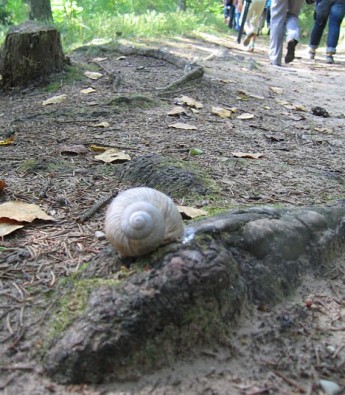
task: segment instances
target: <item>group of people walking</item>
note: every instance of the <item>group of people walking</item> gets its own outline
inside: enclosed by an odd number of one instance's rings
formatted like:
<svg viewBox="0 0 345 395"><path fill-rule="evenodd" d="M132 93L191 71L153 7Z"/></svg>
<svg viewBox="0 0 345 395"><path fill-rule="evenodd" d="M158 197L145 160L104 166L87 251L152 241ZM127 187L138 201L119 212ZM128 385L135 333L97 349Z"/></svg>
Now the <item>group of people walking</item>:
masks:
<svg viewBox="0 0 345 395"><path fill-rule="evenodd" d="M265 14L270 17L267 21L270 35L269 54L270 63L277 66L281 66L283 57L285 37L286 35L286 47L284 60L286 64L293 61L295 57L295 50L300 38L299 17L304 1L312 5L315 1L314 15L314 25L310 36L309 51L310 60L315 58L316 50L319 45L326 26L328 21L328 28L326 54L326 62L330 64L335 62L333 56L335 54L340 34L340 27L345 15L345 0L312 0L251 0L245 22L244 29L246 37L243 43L251 53L254 51L255 41L262 23L262 15L265 9ZM249 0L224 0L224 10L229 10L229 6L236 7L238 12L243 14L244 2Z"/></svg>

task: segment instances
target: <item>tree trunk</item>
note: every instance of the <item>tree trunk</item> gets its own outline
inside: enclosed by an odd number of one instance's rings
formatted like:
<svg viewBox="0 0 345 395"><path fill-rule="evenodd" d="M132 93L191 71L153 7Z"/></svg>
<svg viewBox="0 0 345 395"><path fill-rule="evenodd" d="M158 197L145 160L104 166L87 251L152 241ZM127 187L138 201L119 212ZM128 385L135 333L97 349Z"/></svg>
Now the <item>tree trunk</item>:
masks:
<svg viewBox="0 0 345 395"><path fill-rule="evenodd" d="M178 11L186 11L186 0L178 0L177 12Z"/></svg>
<svg viewBox="0 0 345 395"><path fill-rule="evenodd" d="M53 19L50 0L30 0L29 3L29 19L32 20L43 21L47 22L48 21L52 21Z"/></svg>
<svg viewBox="0 0 345 395"><path fill-rule="evenodd" d="M9 29L5 41L0 57L0 74L2 78L0 81L0 87L7 88L24 85L34 80L41 79L54 72L62 71L66 63L66 60L62 50L60 35L54 27L50 26L43 26L31 21L29 21Z"/></svg>

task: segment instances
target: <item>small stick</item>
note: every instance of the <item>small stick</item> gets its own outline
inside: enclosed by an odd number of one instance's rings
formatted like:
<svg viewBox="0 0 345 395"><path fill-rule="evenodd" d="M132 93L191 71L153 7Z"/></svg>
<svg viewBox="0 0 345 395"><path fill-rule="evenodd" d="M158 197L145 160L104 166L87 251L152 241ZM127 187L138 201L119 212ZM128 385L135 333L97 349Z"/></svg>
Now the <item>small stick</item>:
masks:
<svg viewBox="0 0 345 395"><path fill-rule="evenodd" d="M297 389L299 392L300 393L306 393L306 390L297 383L294 381L285 376L277 371L274 371L274 374L281 378L290 385Z"/></svg>
<svg viewBox="0 0 345 395"><path fill-rule="evenodd" d="M86 222L89 219L101 208L119 193L117 192L113 193L112 193L94 204L94 205L83 213L79 218L79 222L82 223Z"/></svg>
<svg viewBox="0 0 345 395"><path fill-rule="evenodd" d="M47 197L47 192L52 182L52 178L53 177L49 176L46 183L39 194L40 199L41 198L43 198Z"/></svg>
<svg viewBox="0 0 345 395"><path fill-rule="evenodd" d="M174 81L168 85L164 87L158 88L155 89L159 90L170 90L179 87L183 86L188 82L202 77L204 73L204 71L203 67L198 67L193 70L189 72L182 77Z"/></svg>

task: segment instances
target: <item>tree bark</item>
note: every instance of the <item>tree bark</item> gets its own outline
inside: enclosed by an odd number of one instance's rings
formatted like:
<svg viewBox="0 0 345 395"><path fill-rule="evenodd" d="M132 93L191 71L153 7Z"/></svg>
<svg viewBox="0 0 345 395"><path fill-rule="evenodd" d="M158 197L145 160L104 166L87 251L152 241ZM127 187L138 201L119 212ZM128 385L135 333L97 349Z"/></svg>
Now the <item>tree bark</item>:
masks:
<svg viewBox="0 0 345 395"><path fill-rule="evenodd" d="M29 18L30 20L34 20L46 22L51 22L53 19L51 5L50 0L29 0Z"/></svg>
<svg viewBox="0 0 345 395"><path fill-rule="evenodd" d="M177 11L186 11L186 0L178 0Z"/></svg>
<svg viewBox="0 0 345 395"><path fill-rule="evenodd" d="M45 359L45 370L60 383L95 383L107 380L120 380L130 377L133 371L145 372L160 367L173 356L188 354L198 345L210 345L228 341L230 331L248 302L269 306L284 299L297 286L308 271L320 272L329 270L335 257L345 250L345 207L294 209L276 209L267 207L235 211L192 224L195 237L181 244L176 243L161 248L149 256L126 262L108 250L97 257L80 276L80 288L92 281L95 286L90 292L88 301L67 329L52 341ZM73 288L64 296L68 302L74 305L72 298L75 293ZM120 282L121 269L126 264L131 270L121 273L126 277ZM52 316L52 323L59 321L58 312Z"/></svg>
<svg viewBox="0 0 345 395"><path fill-rule="evenodd" d="M66 59L63 53L60 36L57 30L52 26L40 25L31 21L27 22L9 29L5 41L0 57L0 75L3 77L0 81L0 87L7 89L11 87L22 86L32 81L42 79L54 72L62 71L66 63Z"/></svg>

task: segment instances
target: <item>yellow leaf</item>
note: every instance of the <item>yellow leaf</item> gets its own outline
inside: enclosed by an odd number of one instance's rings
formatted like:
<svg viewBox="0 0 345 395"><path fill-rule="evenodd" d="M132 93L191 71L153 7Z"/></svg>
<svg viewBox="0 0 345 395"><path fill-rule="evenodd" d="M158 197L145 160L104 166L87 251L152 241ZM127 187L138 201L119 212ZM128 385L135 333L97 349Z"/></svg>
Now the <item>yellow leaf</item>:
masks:
<svg viewBox="0 0 345 395"><path fill-rule="evenodd" d="M15 231L16 230L24 227L24 225L19 223L15 221L8 220L1 218L0 221L0 237L4 237L4 236L9 234Z"/></svg>
<svg viewBox="0 0 345 395"><path fill-rule="evenodd" d="M254 118L254 114L246 113L244 113L240 115L236 118L238 119L245 120L252 119Z"/></svg>
<svg viewBox="0 0 345 395"><path fill-rule="evenodd" d="M172 116L186 114L185 110L183 110L185 109L179 106L176 106L172 108L167 114L167 115Z"/></svg>
<svg viewBox="0 0 345 395"><path fill-rule="evenodd" d="M174 124L170 124L169 127L172 128L188 130L197 130L197 128L196 126L184 123L176 123Z"/></svg>
<svg viewBox="0 0 345 395"><path fill-rule="evenodd" d="M79 92L83 94L88 94L92 93L96 91L94 88L90 87L89 88L83 89Z"/></svg>
<svg viewBox="0 0 345 395"><path fill-rule="evenodd" d="M307 108L303 105L295 105L295 110L300 111L306 112L307 110Z"/></svg>
<svg viewBox="0 0 345 395"><path fill-rule="evenodd" d="M108 59L107 57L97 57L91 60L94 62L101 62Z"/></svg>
<svg viewBox="0 0 345 395"><path fill-rule="evenodd" d="M100 146L94 145L90 145L89 149L93 150L91 151L99 152L103 152L111 148L109 147Z"/></svg>
<svg viewBox="0 0 345 395"><path fill-rule="evenodd" d="M187 206L177 206L178 209L182 216L183 217L187 219L192 219L196 218L200 216L204 216L208 214L207 211L200 209L195 208Z"/></svg>
<svg viewBox="0 0 345 395"><path fill-rule="evenodd" d="M197 109L199 109L203 108L203 104L199 102L198 102L192 98L191 98L187 96L183 96L179 98L178 101L183 103L184 104L189 107L193 107Z"/></svg>
<svg viewBox="0 0 345 395"><path fill-rule="evenodd" d="M107 163L120 162L125 162L131 160L130 156L122 151L119 150L114 148L110 148L112 149L108 149L103 153L99 155L95 156L95 159L100 160Z"/></svg>
<svg viewBox="0 0 345 395"><path fill-rule="evenodd" d="M42 104L44 106L48 105L61 103L63 102L67 99L67 95L65 94L61 94L63 95L54 96L48 99L43 101Z"/></svg>
<svg viewBox="0 0 345 395"><path fill-rule="evenodd" d="M212 113L213 114L219 116L219 117L224 119L225 118L230 118L232 114L232 112L226 109L219 107L212 107L211 111Z"/></svg>
<svg viewBox="0 0 345 395"><path fill-rule="evenodd" d="M105 122L101 122L93 126L95 127L102 128L106 128L110 126L110 125L109 123L104 121Z"/></svg>
<svg viewBox="0 0 345 395"><path fill-rule="evenodd" d="M12 133L10 137L9 137L4 140L0 140L0 146L6 146L12 144L15 140L16 137L14 133Z"/></svg>
<svg viewBox="0 0 345 395"><path fill-rule="evenodd" d="M244 158L257 159L263 157L263 154L257 153L250 153L236 152L232 152L232 155L235 157L240 158Z"/></svg>
<svg viewBox="0 0 345 395"><path fill-rule="evenodd" d="M96 72L87 71L83 74L87 77L91 79L96 80L102 77L104 75L100 74L102 73Z"/></svg>
<svg viewBox="0 0 345 395"><path fill-rule="evenodd" d="M20 222L22 221L27 222L31 222L36 219L47 220L54 220L54 218L48 215L37 205L19 201L11 201L0 204L0 219L4 218L14 220Z"/></svg>

